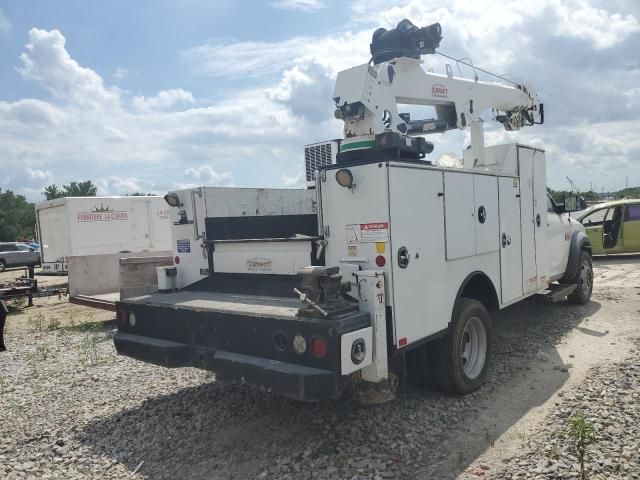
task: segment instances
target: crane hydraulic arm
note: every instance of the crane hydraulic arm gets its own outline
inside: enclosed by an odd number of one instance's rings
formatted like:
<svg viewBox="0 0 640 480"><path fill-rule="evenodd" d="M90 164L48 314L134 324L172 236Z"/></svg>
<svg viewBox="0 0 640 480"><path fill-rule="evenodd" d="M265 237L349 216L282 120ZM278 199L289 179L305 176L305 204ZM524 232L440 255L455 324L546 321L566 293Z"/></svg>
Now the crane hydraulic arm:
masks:
<svg viewBox="0 0 640 480"><path fill-rule="evenodd" d="M404 19L395 30L380 29L374 33L371 47L373 65L363 64L338 73L333 97L336 104L336 117L344 121L344 139L341 145L341 153L349 152L361 155L362 151L375 147L392 148L400 152L400 156L420 158L433 150L433 144L424 140L424 135L456 128L470 128L473 152L481 164L484 157L484 138L481 115L491 108L495 120L499 122L508 130L517 130L526 125L541 124L544 119L543 107L531 85L506 84L454 77L448 64L446 75L423 71L419 55L435 52L441 38L439 23L420 29ZM408 113L398 113L398 104L408 104L434 106L438 118L413 120Z"/></svg>

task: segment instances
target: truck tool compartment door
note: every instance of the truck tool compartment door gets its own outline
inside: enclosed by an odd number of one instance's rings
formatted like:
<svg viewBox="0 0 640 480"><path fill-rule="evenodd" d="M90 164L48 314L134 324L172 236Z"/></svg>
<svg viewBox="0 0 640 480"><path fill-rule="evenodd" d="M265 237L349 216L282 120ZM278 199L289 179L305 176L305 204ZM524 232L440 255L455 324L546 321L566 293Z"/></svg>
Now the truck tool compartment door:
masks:
<svg viewBox="0 0 640 480"><path fill-rule="evenodd" d="M474 183L473 175L469 173L445 172L444 177L446 237L446 260L473 256L475 252Z"/></svg>
<svg viewBox="0 0 640 480"><path fill-rule="evenodd" d="M546 240L546 231L547 227L545 219L546 195L546 182L544 153L528 148L518 147L518 154L521 196L522 248L522 261L523 269L522 276L523 290L524 294L534 292L543 287L546 273L546 256L544 247Z"/></svg>
<svg viewBox="0 0 640 480"><path fill-rule="evenodd" d="M500 258L501 280L501 299L503 304L519 298L523 295L522 274L521 238L520 195L519 178L505 177L498 178L499 192L500 230Z"/></svg>
<svg viewBox="0 0 640 480"><path fill-rule="evenodd" d="M486 175L474 175L474 196L475 254L478 255L497 251L499 247L499 239L498 196L497 177Z"/></svg>
<svg viewBox="0 0 640 480"><path fill-rule="evenodd" d="M446 299L447 292L446 283L444 249L443 192L443 175L441 171L396 167L389 171L391 236L394 308L394 323L398 348L446 328L450 319Z"/></svg>

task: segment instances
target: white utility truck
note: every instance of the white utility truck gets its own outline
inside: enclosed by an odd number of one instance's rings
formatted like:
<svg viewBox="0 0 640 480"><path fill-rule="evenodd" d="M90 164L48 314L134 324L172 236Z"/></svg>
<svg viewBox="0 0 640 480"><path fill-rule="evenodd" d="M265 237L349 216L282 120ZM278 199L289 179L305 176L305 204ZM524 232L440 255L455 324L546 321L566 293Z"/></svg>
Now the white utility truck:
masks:
<svg viewBox="0 0 640 480"><path fill-rule="evenodd" d="M41 202L36 205L37 228L41 249L42 270L48 273L63 273L67 271L67 256L110 254L126 252L159 251L171 251L171 237L169 209L162 196L112 196L110 197L68 197Z"/></svg>
<svg viewBox="0 0 640 480"><path fill-rule="evenodd" d="M172 209L175 266L159 269L160 292L117 303L119 329L114 338L118 353L169 367L196 366L215 371L218 378L237 380L299 400L337 398L352 385L392 387L408 373L434 380L443 390L466 394L484 382L491 355L492 333L490 313L535 294L546 294L556 301L567 296L572 304L588 303L592 289L591 246L582 226L567 215L576 199L568 197L561 208L546 193L545 152L539 148L516 144L485 146L481 115L489 110L508 131L543 122L543 107L530 85L505 84L453 77L450 66L443 75L423 71L419 56L434 53L442 37L439 24L419 29L405 19L396 29L375 31L371 46L372 62L339 72L335 88L336 116L344 121L344 132L335 161L320 167L315 176L315 188L307 190L230 190L201 188L170 193L165 197ZM425 156L434 149L426 134L470 128L471 145L463 154L464 169L435 167ZM398 110L398 104L434 105L437 118L415 120Z"/></svg>

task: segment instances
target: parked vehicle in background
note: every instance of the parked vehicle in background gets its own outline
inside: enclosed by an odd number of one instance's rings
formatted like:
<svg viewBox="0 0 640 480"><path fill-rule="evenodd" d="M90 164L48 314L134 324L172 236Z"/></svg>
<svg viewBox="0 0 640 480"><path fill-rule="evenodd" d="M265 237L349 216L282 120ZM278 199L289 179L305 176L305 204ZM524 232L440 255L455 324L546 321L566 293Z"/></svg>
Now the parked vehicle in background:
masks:
<svg viewBox="0 0 640 480"><path fill-rule="evenodd" d="M40 264L40 254L35 248L27 244L16 242L5 242L0 244L0 272L6 271L6 268L28 266L35 266Z"/></svg>
<svg viewBox="0 0 640 480"><path fill-rule="evenodd" d="M607 202L596 205L582 212L576 217L583 225L587 234L591 241L593 254L597 255L621 253L635 253L640 252L640 198Z"/></svg>

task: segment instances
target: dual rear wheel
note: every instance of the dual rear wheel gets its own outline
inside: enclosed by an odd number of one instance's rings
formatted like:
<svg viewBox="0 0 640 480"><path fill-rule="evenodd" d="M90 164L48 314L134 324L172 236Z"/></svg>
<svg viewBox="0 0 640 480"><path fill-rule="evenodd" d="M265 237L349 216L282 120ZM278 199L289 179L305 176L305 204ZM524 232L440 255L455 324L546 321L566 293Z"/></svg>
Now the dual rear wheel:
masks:
<svg viewBox="0 0 640 480"><path fill-rule="evenodd" d="M455 394L467 394L477 389L484 383L491 357L492 345L492 327L489 313L482 303L477 300L468 298L459 298L455 304L452 319L452 323L448 333L444 336L410 353L409 360L410 373L424 385Z"/></svg>
<svg viewBox="0 0 640 480"><path fill-rule="evenodd" d="M475 390L485 382L491 358L493 332L489 312L480 301L469 298L458 298L453 309L452 321L449 330L445 336L417 349L409 354L409 367L413 376L429 387L433 386L446 392L465 395ZM593 272L591 256L587 250L582 250L579 258L578 269L573 280L577 286L576 290L568 296L568 302L585 306L590 300L593 287Z"/></svg>

